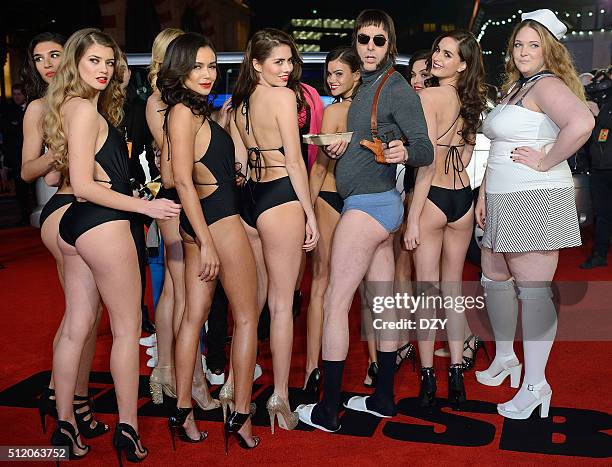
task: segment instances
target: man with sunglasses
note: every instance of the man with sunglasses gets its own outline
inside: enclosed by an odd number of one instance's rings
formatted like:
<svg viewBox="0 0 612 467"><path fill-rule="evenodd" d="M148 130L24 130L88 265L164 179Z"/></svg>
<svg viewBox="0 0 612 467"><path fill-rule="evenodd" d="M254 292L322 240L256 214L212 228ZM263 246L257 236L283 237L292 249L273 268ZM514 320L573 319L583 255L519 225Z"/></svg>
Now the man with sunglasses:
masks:
<svg viewBox="0 0 612 467"><path fill-rule="evenodd" d="M324 397L319 403L298 406L300 421L325 431L336 431L341 428L338 419L343 371L349 343L348 313L356 290L365 276L366 296L377 299L392 296L394 275L393 233L398 230L403 219L403 204L395 186L396 164L406 164L417 167L431 164L433 160L433 148L429 138L421 104L416 94L401 75L392 69L397 53L394 25L389 15L382 10L364 10L358 16L353 34L353 44L361 60L362 83L353 99L348 114L347 128L354 133L349 144L338 142L325 148L327 155L338 159L336 166L336 181L338 192L344 200L344 208L333 238L330 280L324 300L323 358L324 380ZM377 334L377 356L379 368L375 393L367 397L355 396L343 405L349 409L366 412L381 417L393 417L396 413L393 390L398 334L396 330L386 330ZM377 315L379 324L393 324L397 319L394 306ZM372 129L371 118L374 99L381 82L385 82L378 99L376 124L377 132ZM382 140L383 153L377 161L372 151L367 147L377 143L375 136Z"/></svg>

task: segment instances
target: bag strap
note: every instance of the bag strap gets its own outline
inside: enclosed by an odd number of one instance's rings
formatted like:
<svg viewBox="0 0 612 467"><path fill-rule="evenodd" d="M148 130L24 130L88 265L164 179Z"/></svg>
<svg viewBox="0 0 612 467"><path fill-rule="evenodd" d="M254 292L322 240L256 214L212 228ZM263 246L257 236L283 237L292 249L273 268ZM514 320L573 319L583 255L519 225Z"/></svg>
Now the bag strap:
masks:
<svg viewBox="0 0 612 467"><path fill-rule="evenodd" d="M371 132L373 136L378 136L377 123L377 110L379 97L381 92L384 85L388 79L395 71L394 67L391 67L385 74L382 79L376 91L373 102L372 106L371 115Z"/></svg>

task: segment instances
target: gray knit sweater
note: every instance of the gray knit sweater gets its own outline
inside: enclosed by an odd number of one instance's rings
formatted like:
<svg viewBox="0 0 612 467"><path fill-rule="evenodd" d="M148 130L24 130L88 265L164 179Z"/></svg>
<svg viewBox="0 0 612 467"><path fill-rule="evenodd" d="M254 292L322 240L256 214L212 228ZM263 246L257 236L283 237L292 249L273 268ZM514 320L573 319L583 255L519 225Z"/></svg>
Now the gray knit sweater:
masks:
<svg viewBox="0 0 612 467"><path fill-rule="evenodd" d="M396 166L392 164L380 164L376 162L372 152L360 146L359 142L362 138L372 140L370 125L371 110L375 92L382 79L381 76L393 65L390 61L374 72L362 72L362 83L349 109L347 127L348 131L354 132L350 144L343 156L336 163L336 179L337 191L343 199L351 195L386 192L395 187ZM399 73L395 72L390 76L382 90L378 103L378 132L383 142L399 139L403 134L407 140L408 158L407 165L418 167L428 165L433 161L433 148L428 136L426 123L420 101L415 92Z"/></svg>

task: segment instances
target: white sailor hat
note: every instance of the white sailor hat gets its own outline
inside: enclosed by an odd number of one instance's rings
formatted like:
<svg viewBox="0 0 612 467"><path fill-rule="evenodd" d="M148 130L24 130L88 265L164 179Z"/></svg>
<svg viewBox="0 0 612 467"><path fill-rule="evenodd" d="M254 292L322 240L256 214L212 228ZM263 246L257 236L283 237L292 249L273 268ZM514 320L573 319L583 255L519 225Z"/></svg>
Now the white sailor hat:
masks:
<svg viewBox="0 0 612 467"><path fill-rule="evenodd" d="M550 9L542 9L531 12L521 14L521 21L532 20L537 22L544 26L558 41L567 33L567 28L564 23L560 21Z"/></svg>

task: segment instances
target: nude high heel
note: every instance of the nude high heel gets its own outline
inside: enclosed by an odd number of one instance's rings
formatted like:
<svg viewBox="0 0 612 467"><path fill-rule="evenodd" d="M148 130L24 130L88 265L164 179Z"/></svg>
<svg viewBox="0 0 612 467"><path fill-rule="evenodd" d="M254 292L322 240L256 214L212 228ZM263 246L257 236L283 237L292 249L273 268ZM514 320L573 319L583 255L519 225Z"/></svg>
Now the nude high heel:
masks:
<svg viewBox="0 0 612 467"><path fill-rule="evenodd" d="M268 399L266 406L269 413L272 434L274 434L275 420L277 418L279 427L288 430L293 430L297 425L299 421L299 418L297 413L290 410L289 404L284 401L280 396L275 393Z"/></svg>

